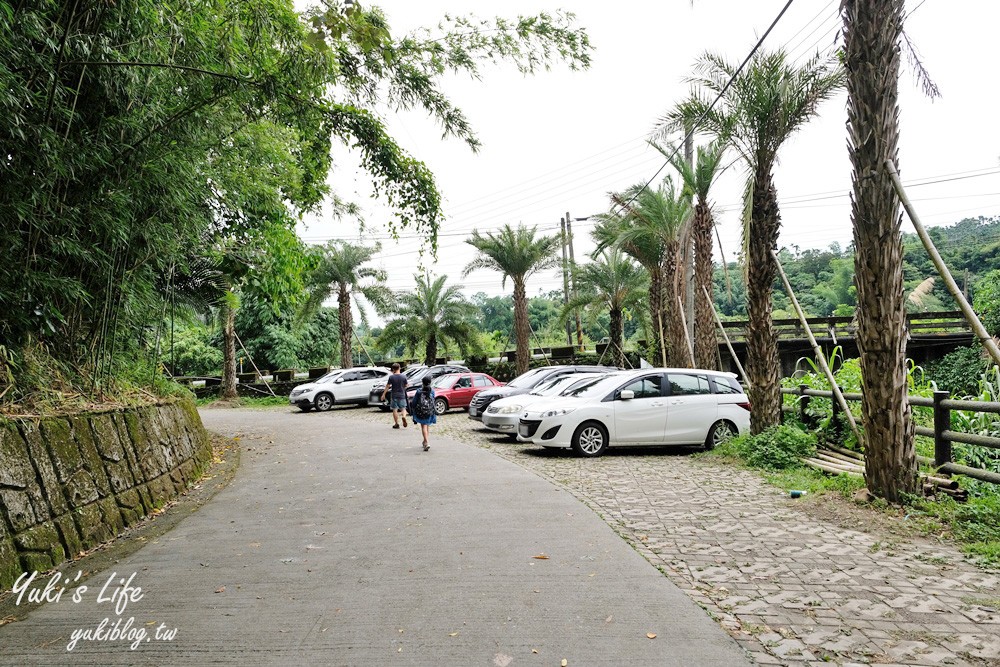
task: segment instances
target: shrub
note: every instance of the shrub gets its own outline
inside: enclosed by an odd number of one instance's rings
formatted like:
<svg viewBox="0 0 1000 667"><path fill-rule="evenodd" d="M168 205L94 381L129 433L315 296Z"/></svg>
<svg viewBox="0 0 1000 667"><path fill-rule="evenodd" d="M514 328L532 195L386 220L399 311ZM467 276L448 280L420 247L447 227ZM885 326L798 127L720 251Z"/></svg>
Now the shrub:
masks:
<svg viewBox="0 0 1000 667"><path fill-rule="evenodd" d="M815 435L789 425L779 425L770 428L757 435L742 435L724 444L721 448L722 455L736 455L744 460L748 466L770 470L782 470L800 465L802 458L815 454L817 441Z"/></svg>
<svg viewBox="0 0 1000 667"><path fill-rule="evenodd" d="M928 363L927 373L935 382L940 389L950 391L953 396L965 396L978 393L980 377L987 369L987 364L982 354L982 349L980 345L976 345L958 348L938 360Z"/></svg>

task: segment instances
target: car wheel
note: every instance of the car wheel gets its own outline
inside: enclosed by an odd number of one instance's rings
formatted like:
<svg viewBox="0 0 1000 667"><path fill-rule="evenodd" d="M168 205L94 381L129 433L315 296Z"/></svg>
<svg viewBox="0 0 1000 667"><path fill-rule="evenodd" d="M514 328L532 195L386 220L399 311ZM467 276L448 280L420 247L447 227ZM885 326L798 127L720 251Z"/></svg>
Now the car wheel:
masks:
<svg viewBox="0 0 1000 667"><path fill-rule="evenodd" d="M448 410L449 406L447 400L441 397L435 399L435 413L438 415L442 415Z"/></svg>
<svg viewBox="0 0 1000 667"><path fill-rule="evenodd" d="M709 431L705 441L704 448L706 451L710 450L736 435L736 432L730 423L724 420L721 420L714 423Z"/></svg>
<svg viewBox="0 0 1000 667"><path fill-rule="evenodd" d="M327 393L320 393L315 400L315 409L320 412L324 412L330 410L334 403L333 397Z"/></svg>
<svg viewBox="0 0 1000 667"><path fill-rule="evenodd" d="M298 407L303 412L309 412L312 408L312 406L308 405L303 405Z"/></svg>
<svg viewBox="0 0 1000 667"><path fill-rule="evenodd" d="M595 457L600 455L607 449L609 438L606 430L603 425L598 422L591 421L584 423L578 427L572 438L572 448L579 456L590 457Z"/></svg>

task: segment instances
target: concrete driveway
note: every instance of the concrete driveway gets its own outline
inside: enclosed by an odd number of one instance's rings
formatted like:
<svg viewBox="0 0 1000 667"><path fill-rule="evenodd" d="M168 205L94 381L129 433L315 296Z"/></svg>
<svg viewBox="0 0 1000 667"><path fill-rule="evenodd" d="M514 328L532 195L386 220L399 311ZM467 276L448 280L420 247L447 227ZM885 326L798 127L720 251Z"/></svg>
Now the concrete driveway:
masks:
<svg viewBox="0 0 1000 667"><path fill-rule="evenodd" d="M243 463L232 485L172 531L88 581L91 588L74 604L72 587L59 602L47 604L24 620L0 628L0 665L56 664L431 665L616 665L732 666L750 663L738 645L692 601L613 532L606 523L567 492L516 465L470 445L434 438L430 452L421 452L419 431L352 419L337 412L303 414L282 410L205 410L202 415L208 429L241 438ZM98 604L99 588L110 578L104 599L134 573L125 595ZM97 629L107 619L101 641L81 634ZM71 652L66 651L75 630L80 637ZM124 639L109 634L116 622Z"/></svg>

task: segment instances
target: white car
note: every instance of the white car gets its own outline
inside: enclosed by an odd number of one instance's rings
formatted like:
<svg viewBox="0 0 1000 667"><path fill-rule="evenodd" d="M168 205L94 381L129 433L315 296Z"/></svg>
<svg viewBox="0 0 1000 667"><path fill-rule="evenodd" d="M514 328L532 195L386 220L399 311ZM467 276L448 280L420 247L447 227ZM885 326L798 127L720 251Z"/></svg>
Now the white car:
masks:
<svg viewBox="0 0 1000 667"><path fill-rule="evenodd" d="M530 392L502 398L496 400L490 404L482 415L482 422L485 427L498 433L508 434L516 439L519 419L521 415L528 406L544 397L556 396L580 382L597 377L604 377L608 373L574 373L561 375L541 383Z"/></svg>
<svg viewBox="0 0 1000 667"><path fill-rule="evenodd" d="M543 398L528 406L518 420L518 440L553 448L571 448L580 456L599 456L611 445L700 445L710 449L723 440L750 428L750 401L733 374L697 369L652 368L625 372L583 381L557 397Z"/></svg>
<svg viewBox="0 0 1000 667"><path fill-rule="evenodd" d="M296 386L289 395L289 402L306 412L314 408L318 411L327 411L336 403L350 403L363 404L367 402L370 389L374 381L381 381L383 387L387 376L392 372L386 367L368 367L366 368L337 369L312 382Z"/></svg>

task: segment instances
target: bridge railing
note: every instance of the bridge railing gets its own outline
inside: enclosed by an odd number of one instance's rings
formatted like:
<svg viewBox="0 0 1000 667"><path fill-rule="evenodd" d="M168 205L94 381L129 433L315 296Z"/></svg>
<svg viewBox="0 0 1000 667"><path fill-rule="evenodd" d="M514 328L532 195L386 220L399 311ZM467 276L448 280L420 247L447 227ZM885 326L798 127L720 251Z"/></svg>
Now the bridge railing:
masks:
<svg viewBox="0 0 1000 667"><path fill-rule="evenodd" d="M932 398L913 396L909 397L910 406L932 408L934 417L933 428L915 425L915 434L930 437L934 442L934 458L917 456L920 462L951 474L959 474L1000 485L1000 474L982 469L958 464L953 461L952 443L956 442L978 447L1000 450L1000 437L951 430L951 412L957 410L979 413L1000 415L1000 403L957 399L951 399L948 391L936 391ZM796 388L781 388L781 394L798 396L798 412L803 423L809 424L811 420L807 413L810 397L831 399L834 418L831 423L836 424L840 408L831 391L809 389L805 384ZM862 393L843 393L847 402L860 402L863 398ZM796 408L784 405L785 412L795 412Z"/></svg>
<svg viewBox="0 0 1000 667"><path fill-rule="evenodd" d="M911 336L931 335L953 333L964 333L970 330L961 311L944 311L940 312L914 313L907 315L908 327ZM820 339L831 339L835 341L841 338L851 338L855 336L857 324L854 317L832 316L807 318L807 323L814 336ZM773 323L779 339L801 339L807 337L799 319L774 319ZM723 321L723 326L732 341L745 341L745 332L748 322L744 320L737 321Z"/></svg>

